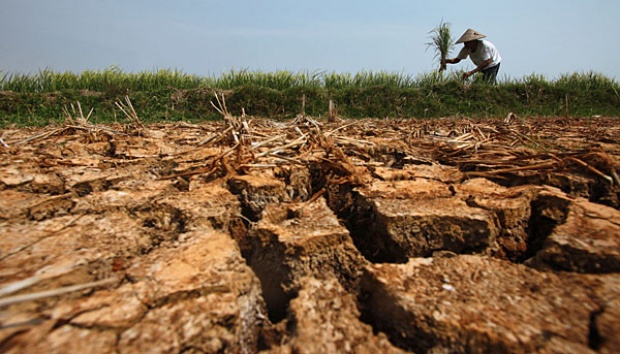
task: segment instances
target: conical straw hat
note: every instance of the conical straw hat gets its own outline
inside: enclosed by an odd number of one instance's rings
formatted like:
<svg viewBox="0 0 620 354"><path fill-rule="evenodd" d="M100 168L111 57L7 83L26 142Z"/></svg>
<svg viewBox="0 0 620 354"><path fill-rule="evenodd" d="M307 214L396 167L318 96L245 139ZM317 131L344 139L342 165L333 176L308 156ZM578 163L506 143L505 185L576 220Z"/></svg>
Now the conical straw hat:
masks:
<svg viewBox="0 0 620 354"><path fill-rule="evenodd" d="M457 44L479 39L483 38L487 37L486 36L472 29L468 29L456 42Z"/></svg>

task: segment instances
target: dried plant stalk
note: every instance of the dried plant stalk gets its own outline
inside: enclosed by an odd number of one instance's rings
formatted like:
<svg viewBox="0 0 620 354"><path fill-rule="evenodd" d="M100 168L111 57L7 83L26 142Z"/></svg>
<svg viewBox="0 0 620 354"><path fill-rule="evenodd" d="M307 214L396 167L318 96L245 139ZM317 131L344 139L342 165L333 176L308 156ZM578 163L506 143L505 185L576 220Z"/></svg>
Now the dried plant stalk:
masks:
<svg viewBox="0 0 620 354"><path fill-rule="evenodd" d="M70 286L44 291L33 293L26 294L7 297L0 299L0 307L3 307L27 301L32 301L65 294L68 293L91 288L100 286L110 284L118 280L114 278L110 278L104 280L82 284Z"/></svg>
<svg viewBox="0 0 620 354"><path fill-rule="evenodd" d="M125 115L129 121L143 128L145 128L144 127L139 118L137 113L134 108L130 100L129 96L125 96L125 103L117 101L115 104Z"/></svg>

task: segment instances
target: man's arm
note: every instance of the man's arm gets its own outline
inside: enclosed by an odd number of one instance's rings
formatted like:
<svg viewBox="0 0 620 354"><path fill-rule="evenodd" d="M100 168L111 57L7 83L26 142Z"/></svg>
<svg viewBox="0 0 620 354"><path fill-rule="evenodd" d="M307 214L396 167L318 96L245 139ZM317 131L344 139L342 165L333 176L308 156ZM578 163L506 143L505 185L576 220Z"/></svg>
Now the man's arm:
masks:
<svg viewBox="0 0 620 354"><path fill-rule="evenodd" d="M478 67L471 71L467 72L466 71L463 75L463 78L467 78L478 72L482 71L485 68L492 62L492 58L489 58L479 65Z"/></svg>
<svg viewBox="0 0 620 354"><path fill-rule="evenodd" d="M461 59L457 57L458 58L446 59L445 59L444 63L451 64L456 64L460 62L461 60Z"/></svg>

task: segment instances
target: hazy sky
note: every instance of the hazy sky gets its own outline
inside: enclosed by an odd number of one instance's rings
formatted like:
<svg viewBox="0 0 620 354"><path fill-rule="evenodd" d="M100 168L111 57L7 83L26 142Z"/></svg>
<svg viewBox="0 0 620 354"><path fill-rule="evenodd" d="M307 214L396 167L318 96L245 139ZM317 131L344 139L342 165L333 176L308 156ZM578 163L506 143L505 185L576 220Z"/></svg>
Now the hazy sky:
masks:
<svg viewBox="0 0 620 354"><path fill-rule="evenodd" d="M442 21L450 23L455 41L468 27L484 33L497 47L503 58L500 77L519 78L534 73L553 78L562 74L592 71L620 80L620 0L551 0L487 1L393 0L371 1L364 0L324 1L265 0L261 1L215 0L0 0L0 69L4 72L34 73L46 68L58 71L102 70L115 65L127 73L162 69L177 69L188 74L217 75L224 71L246 69L257 71L272 71L276 70L344 72L375 71L400 72L416 76L434 69L433 51L427 49L428 33ZM451 68L474 68L469 60ZM456 55L461 44L451 52Z"/></svg>

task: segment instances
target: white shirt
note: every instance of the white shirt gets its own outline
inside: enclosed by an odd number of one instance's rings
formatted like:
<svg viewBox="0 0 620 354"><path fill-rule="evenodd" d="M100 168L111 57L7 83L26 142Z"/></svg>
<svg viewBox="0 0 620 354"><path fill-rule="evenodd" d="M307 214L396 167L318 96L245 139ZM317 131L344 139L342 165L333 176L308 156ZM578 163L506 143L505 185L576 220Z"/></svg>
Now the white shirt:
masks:
<svg viewBox="0 0 620 354"><path fill-rule="evenodd" d="M495 46L491 42L484 40L478 40L479 42L478 46L473 54L467 47L463 47L456 57L462 60L466 59L469 56L473 63L478 66L491 57L492 59L491 63L483 69L487 69L497 65L502 61L501 57Z"/></svg>

